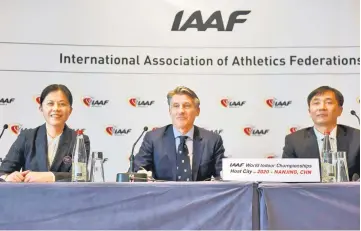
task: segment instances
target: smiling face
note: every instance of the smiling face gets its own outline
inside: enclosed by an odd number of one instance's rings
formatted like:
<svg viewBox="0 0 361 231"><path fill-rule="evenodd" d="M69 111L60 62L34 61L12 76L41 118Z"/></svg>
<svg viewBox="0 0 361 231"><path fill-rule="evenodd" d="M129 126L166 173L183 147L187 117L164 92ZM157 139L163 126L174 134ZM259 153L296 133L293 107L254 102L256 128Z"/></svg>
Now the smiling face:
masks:
<svg viewBox="0 0 361 231"><path fill-rule="evenodd" d="M330 91L326 91L324 92L316 95L311 99L309 107L309 113L315 125L322 126L332 126L337 124L337 118L341 115L342 111L342 106L340 106L337 100L334 92Z"/></svg>
<svg viewBox="0 0 361 231"><path fill-rule="evenodd" d="M64 126L70 115L72 111L72 108L68 99L64 93L60 90L56 90L58 91L53 91L48 94L45 98L40 107L40 111L42 112L47 124L55 127L60 126Z"/></svg>
<svg viewBox="0 0 361 231"><path fill-rule="evenodd" d="M188 132L191 129L194 124L195 118L199 115L200 111L200 109L193 99L189 96L184 94L176 94L171 98L169 111L174 127L178 130L184 131Z"/></svg>

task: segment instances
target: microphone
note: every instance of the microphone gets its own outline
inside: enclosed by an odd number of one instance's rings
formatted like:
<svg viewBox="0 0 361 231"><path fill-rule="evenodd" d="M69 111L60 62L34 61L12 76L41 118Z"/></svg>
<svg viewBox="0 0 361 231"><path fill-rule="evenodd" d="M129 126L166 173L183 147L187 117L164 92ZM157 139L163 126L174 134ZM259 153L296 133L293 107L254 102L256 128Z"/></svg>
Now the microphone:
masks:
<svg viewBox="0 0 361 231"><path fill-rule="evenodd" d="M354 173L352 177L352 181L351 179L352 182L359 181L360 181L360 176L356 173Z"/></svg>
<svg viewBox="0 0 361 231"><path fill-rule="evenodd" d="M142 133L141 134L133 145L131 155L129 159L130 161L130 167L129 171L130 173L134 173L134 149L136 145L145 132L149 129L148 128L146 125L143 129Z"/></svg>
<svg viewBox="0 0 361 231"><path fill-rule="evenodd" d="M4 132L8 127L8 124L4 124L3 129L0 135L0 140Z"/></svg>
<svg viewBox="0 0 361 231"><path fill-rule="evenodd" d="M360 124L360 118L359 117L354 110L352 110L350 111L351 115L355 116L358 120L359 126Z"/></svg>

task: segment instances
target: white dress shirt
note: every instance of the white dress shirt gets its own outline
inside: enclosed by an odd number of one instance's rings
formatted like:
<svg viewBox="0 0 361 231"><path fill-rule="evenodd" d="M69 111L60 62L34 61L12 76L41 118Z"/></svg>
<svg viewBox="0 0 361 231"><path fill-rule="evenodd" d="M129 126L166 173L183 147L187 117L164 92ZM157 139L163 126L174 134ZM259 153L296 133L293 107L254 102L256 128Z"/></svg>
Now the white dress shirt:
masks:
<svg viewBox="0 0 361 231"><path fill-rule="evenodd" d="M52 164L55 157L57 151L60 138L62 134L59 135L54 138L53 138L47 134L47 138L48 152L48 161L49 169Z"/></svg>

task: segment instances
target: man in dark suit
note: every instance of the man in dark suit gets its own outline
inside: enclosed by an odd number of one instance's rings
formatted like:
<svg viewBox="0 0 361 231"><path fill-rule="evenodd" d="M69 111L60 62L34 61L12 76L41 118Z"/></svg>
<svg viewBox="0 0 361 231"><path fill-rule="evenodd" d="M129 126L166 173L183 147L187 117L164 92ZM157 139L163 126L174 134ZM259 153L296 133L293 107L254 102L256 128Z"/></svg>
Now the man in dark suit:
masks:
<svg viewBox="0 0 361 231"><path fill-rule="evenodd" d="M169 111L172 121L172 125L168 125L149 132L145 136L139 152L135 157L135 171L143 169L153 172L153 177L158 180L177 181L200 181L209 180L212 176L219 179L222 168L222 159L225 151L221 136L201 128L194 125L195 118L200 114L200 102L198 96L190 89L186 87L178 87L168 93L167 97L169 106Z"/></svg>
<svg viewBox="0 0 361 231"><path fill-rule="evenodd" d="M29 171L38 172L47 172L55 176L55 181L71 181L72 152L76 141L76 132L65 125L62 135L59 137L59 141L55 155L51 165L49 165L48 155L47 132L45 124L34 129L28 129L21 132L7 154L0 167L0 176L9 174L15 171L20 171L21 167L24 174L24 178ZM90 149L90 142L88 136L84 135L84 141L87 154L89 157Z"/></svg>
<svg viewBox="0 0 361 231"><path fill-rule="evenodd" d="M309 94L307 101L309 108L309 114L314 123L314 127L309 127L298 131L292 134L287 135L285 139L285 145L283 151L283 158L318 158L321 163L322 159L321 153L324 135L326 132L330 134L330 139L331 149L334 151L346 151L349 179L351 180L354 174L360 174L360 130L343 125L337 125L337 118L342 114L344 98L342 94L336 89L327 86L323 86L316 89Z"/></svg>

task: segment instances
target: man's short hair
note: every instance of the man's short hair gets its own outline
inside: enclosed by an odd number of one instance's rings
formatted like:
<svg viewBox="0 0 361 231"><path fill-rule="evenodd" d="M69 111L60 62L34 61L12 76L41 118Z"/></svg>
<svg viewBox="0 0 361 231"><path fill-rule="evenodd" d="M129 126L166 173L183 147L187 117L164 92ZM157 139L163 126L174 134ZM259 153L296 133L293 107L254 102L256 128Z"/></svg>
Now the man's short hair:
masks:
<svg viewBox="0 0 361 231"><path fill-rule="evenodd" d="M200 101L198 97L195 92L188 88L184 86L179 86L169 92L168 91L167 98L168 104L170 107L171 100L174 95L186 95L192 98L197 107L201 106L200 105Z"/></svg>
<svg viewBox="0 0 361 231"><path fill-rule="evenodd" d="M310 106L310 103L312 99L314 96L322 94L328 91L330 91L334 93L339 106L341 106L342 107L344 102L344 98L341 92L334 88L327 86L322 86L314 90L308 95L307 100L308 106Z"/></svg>

